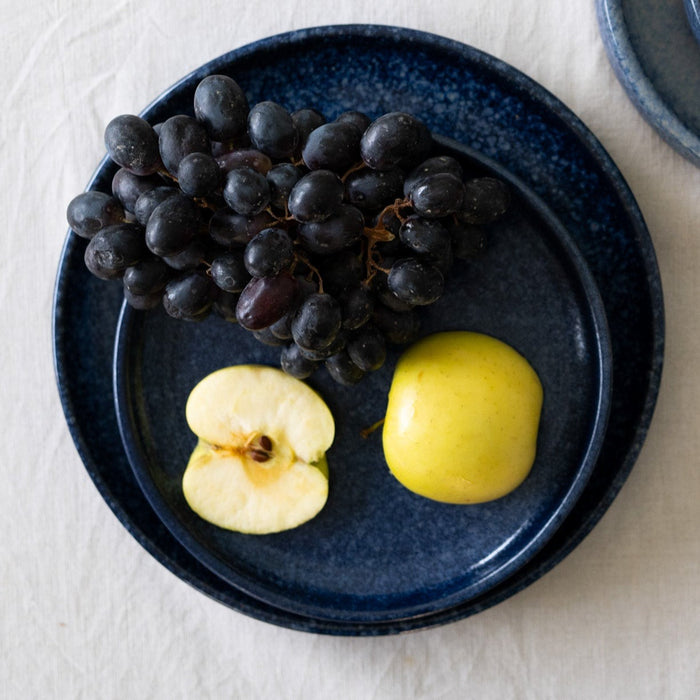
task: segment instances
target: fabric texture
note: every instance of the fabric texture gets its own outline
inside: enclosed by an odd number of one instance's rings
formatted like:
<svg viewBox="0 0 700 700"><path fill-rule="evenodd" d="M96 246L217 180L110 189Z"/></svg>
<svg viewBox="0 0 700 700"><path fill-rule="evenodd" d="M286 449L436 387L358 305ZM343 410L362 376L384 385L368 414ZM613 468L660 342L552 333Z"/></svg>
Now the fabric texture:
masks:
<svg viewBox="0 0 700 700"><path fill-rule="evenodd" d="M343 2L279 0L273 6L237 0L206 2L46 0L0 2L0 210L3 214L0 365L4 373L0 402L3 431L0 501L0 620L0 698L337 698L362 700L492 698L500 700L695 698L700 686L700 423L697 407L700 400L700 277L700 170L675 153L638 114L614 76L601 42L592 0L446 0L442 3L401 0ZM662 388L651 429L637 464L611 508L579 547L542 579L509 600L474 617L446 626L393 637L343 638L295 632L256 621L212 601L175 577L139 546L109 510L87 475L67 429L55 385L50 333L53 284L66 230L65 206L85 185L104 153L103 128L114 115L140 110L177 79L211 58L260 38L301 27L356 22L398 25L443 35L494 54L537 80L570 107L601 141L626 178L649 226L664 283L667 341Z"/></svg>

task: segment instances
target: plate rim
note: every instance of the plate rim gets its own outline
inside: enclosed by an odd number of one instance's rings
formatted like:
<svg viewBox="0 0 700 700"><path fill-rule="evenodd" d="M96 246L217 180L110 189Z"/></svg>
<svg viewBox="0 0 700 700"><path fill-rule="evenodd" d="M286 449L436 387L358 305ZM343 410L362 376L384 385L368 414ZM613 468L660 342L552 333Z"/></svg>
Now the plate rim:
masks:
<svg viewBox="0 0 700 700"><path fill-rule="evenodd" d="M671 108L662 97L645 71L633 47L626 24L621 0L596 0L596 14L601 36L609 61L618 80L625 90L631 101L643 117L671 147L695 165L700 167L700 135L688 127Z"/></svg>
<svg viewBox="0 0 700 700"><path fill-rule="evenodd" d="M612 350L605 309L599 289L587 262L568 230L545 202L520 178L492 159L453 139L434 134L435 142L443 151L472 162L507 182L530 213L542 223L547 232L545 236L559 252L554 254L571 270L572 287L577 288L582 302L580 309L591 329L592 366L598 376L594 400L586 416L589 420L582 460L565 491L546 514L534 540L525 544L486 576L457 592L419 604L398 608L373 608L364 610L333 608L327 609L295 600L280 592L280 588L240 574L235 566L194 535L185 523L181 522L152 476L149 461L144 451L135 416L130 366L133 356L129 345L144 316L122 302L115 336L112 370L114 405L121 440L136 482L165 527L195 558L226 582L261 601L292 612L326 619L368 623L404 619L410 616L429 614L464 603L485 593L519 569L549 541L576 503L592 474L604 442L612 397Z"/></svg>
<svg viewBox="0 0 700 700"><path fill-rule="evenodd" d="M304 42L310 38L349 34L372 39L392 33L398 33L432 50L484 63L511 85L522 83L535 93L537 101L561 120L595 162L596 168L623 207L629 235L639 252L648 285L651 337L653 341L645 385L644 402L613 480L557 550L523 574L509 580L497 591L468 605L445 611L440 614L383 625L378 623L368 625L332 623L286 613L240 595L234 589L223 591L212 582L197 576L138 528L122 504L116 501L86 446L76 418L62 361L67 359L62 352L60 322L63 287L68 283L62 276L70 251L76 244L75 235L69 229L61 253L54 290L52 321L54 366L59 396L70 433L83 464L98 492L120 522L141 546L174 574L200 592L232 609L256 619L299 631L344 636L377 636L429 628L463 619L500 603L533 583L563 560L587 536L615 499L638 457L648 431L657 401L663 366L665 338L665 324L662 285L653 244L637 202L619 169L597 138L569 108L543 86L513 66L470 45L425 31L387 25L367 24L329 25L279 33L233 49L213 59L189 74L255 52L258 48L278 47L280 42ZM107 159L103 158L86 186L87 191L94 186ZM148 110L170 90L189 76L185 76L152 101L144 111Z"/></svg>
<svg viewBox="0 0 700 700"><path fill-rule="evenodd" d="M697 41L700 42L700 4L699 0L684 0L684 5L685 11L691 30L696 38Z"/></svg>

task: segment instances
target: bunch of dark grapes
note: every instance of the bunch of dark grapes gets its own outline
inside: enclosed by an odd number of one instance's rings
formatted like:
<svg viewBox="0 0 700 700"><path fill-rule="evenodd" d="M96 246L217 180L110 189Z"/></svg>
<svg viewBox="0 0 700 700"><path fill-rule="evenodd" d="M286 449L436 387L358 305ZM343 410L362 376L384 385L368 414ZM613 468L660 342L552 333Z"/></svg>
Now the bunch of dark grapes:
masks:
<svg viewBox="0 0 700 700"><path fill-rule="evenodd" d="M120 167L112 180L112 195L92 190L77 196L68 206L67 217L73 232L89 240L85 252L85 265L97 278L121 280L126 300L136 309L147 310L162 304L168 314L181 320L200 321L213 311L253 333L260 342L281 347L281 368L297 378L307 378L323 363L335 381L351 385L384 363L388 345L413 341L419 330L419 309L440 299L453 260L474 257L484 245L484 226L502 216L508 206L508 190L502 181L488 177L466 177L459 162L449 155L434 155L432 135L424 124L409 113L389 112L372 121L363 112L345 112L332 122L312 108L291 112L271 100L250 106L241 87L227 75L211 75L196 86L192 116L179 114L153 126L135 115L118 116L106 126L105 141L110 158Z"/></svg>

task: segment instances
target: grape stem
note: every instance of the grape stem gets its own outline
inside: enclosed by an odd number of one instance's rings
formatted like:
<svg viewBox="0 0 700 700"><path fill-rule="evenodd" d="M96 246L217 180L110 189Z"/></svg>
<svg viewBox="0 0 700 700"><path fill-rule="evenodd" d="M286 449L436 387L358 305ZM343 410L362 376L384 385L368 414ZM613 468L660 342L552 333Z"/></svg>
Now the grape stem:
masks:
<svg viewBox="0 0 700 700"><path fill-rule="evenodd" d="M312 264L308 258L297 250L295 250L294 253L295 260L295 264L299 262L305 264L318 279L318 289L319 293L323 293L323 280L319 270Z"/></svg>
<svg viewBox="0 0 700 700"><path fill-rule="evenodd" d="M345 183L349 175L353 173L361 170L367 167L363 160L350 167L346 172L345 172L341 178L341 182Z"/></svg>
<svg viewBox="0 0 700 700"><path fill-rule="evenodd" d="M393 214L402 224L406 221L406 217L401 213L404 208L411 206L411 202L406 199L396 199L393 203L388 205L378 214L375 227L364 227L364 235L366 242L366 250L365 254L366 262L366 281L369 282L375 276L378 271L388 274L388 270L382 267L375 259L375 245L379 242L387 242L392 240L396 237L388 230L384 224L384 217L388 214Z"/></svg>
<svg viewBox="0 0 700 700"><path fill-rule="evenodd" d="M195 203L199 205L204 208L210 209L214 211L218 210L218 206L209 201L204 197L194 197L193 199Z"/></svg>
<svg viewBox="0 0 700 700"><path fill-rule="evenodd" d="M174 182L174 183L178 183L178 178L173 175L166 169L162 168L158 170L158 174Z"/></svg>

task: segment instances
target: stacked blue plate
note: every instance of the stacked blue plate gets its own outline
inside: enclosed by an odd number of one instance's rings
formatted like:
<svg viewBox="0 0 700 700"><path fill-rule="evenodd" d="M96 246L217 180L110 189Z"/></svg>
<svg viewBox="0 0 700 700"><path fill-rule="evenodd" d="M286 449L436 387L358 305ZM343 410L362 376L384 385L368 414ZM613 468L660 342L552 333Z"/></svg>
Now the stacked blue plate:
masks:
<svg viewBox="0 0 700 700"><path fill-rule="evenodd" d="M673 148L694 163L700 166L700 34L700 2L694 0L596 0L600 30L612 67L631 100L643 116Z"/></svg>
<svg viewBox="0 0 700 700"><path fill-rule="evenodd" d="M494 232L484 257L455 271L444 298L424 315L423 333L458 328L488 332L515 346L530 360L544 383L545 401L536 464L524 485L500 501L471 507L442 505L410 494L392 478L383 461L380 435L361 439L358 431L382 417L397 351L390 354L386 366L349 391L316 374L310 381L332 408L337 421L337 439L330 451L331 487L328 504L318 517L298 529L275 535L252 536L222 531L202 521L186 507L179 483L195 439L184 422L184 403L195 382L218 367L245 362L277 363L275 350L259 344L238 327L213 317L199 324L178 323L160 311L142 313L122 306L120 286L91 278L81 261L85 242L69 232L58 271L54 313L54 342L58 385L70 429L83 462L104 499L133 536L177 576L223 604L255 618L294 629L340 635L379 635L436 625L467 617L511 596L552 568L584 538L613 500L637 458L653 412L663 357L663 305L653 246L634 199L608 155L577 118L543 88L497 59L456 42L410 30L365 25L316 28L273 37L224 55L195 71L156 100L142 115L154 123L178 112L190 112L195 85L205 74L227 73L244 87L251 103L268 98L295 109L312 105L331 118L353 108L374 116L393 110L410 111L426 121L444 149L456 155L474 172L497 174L509 182L515 198L511 211ZM102 162L88 188L109 191L114 166Z"/></svg>

